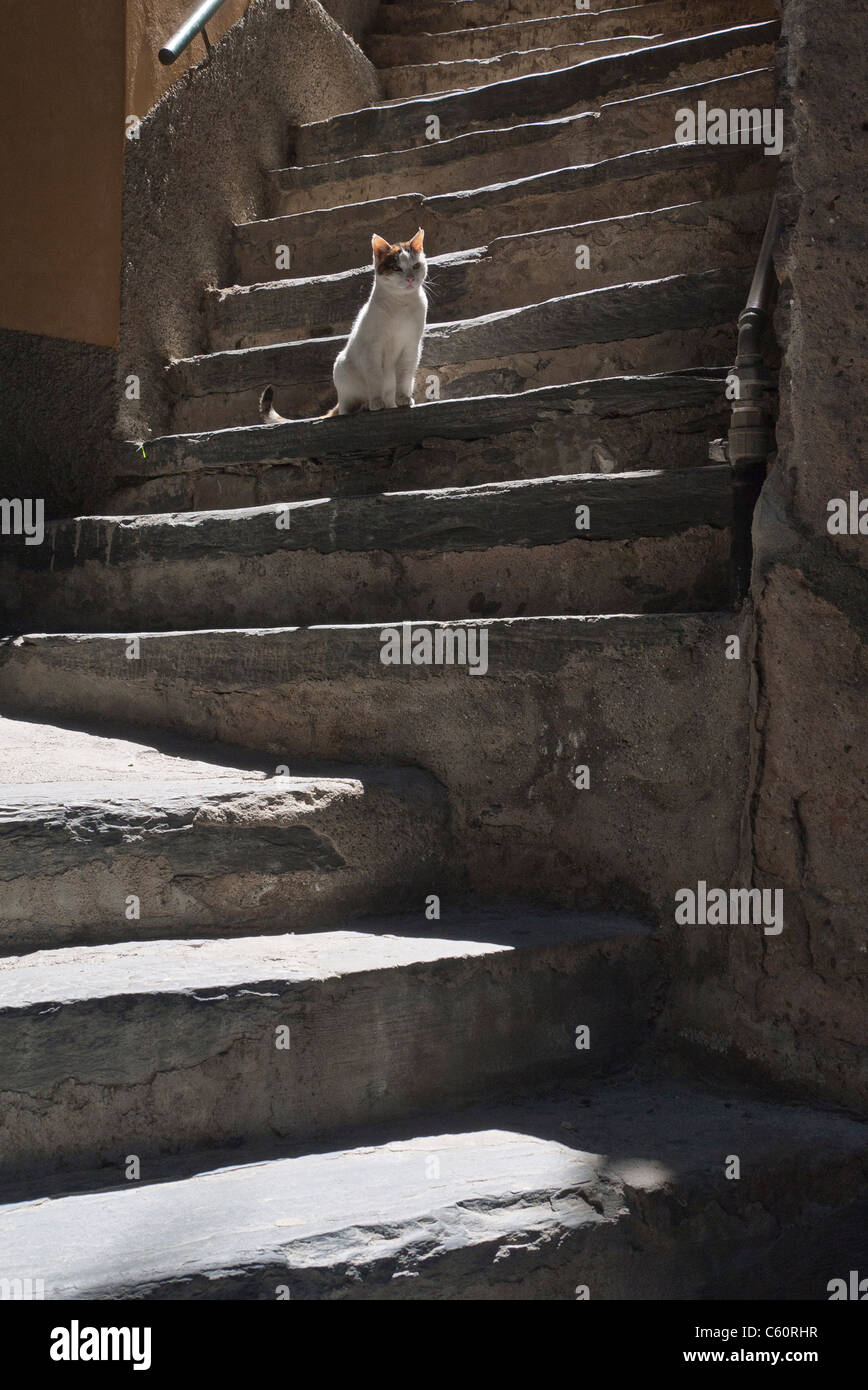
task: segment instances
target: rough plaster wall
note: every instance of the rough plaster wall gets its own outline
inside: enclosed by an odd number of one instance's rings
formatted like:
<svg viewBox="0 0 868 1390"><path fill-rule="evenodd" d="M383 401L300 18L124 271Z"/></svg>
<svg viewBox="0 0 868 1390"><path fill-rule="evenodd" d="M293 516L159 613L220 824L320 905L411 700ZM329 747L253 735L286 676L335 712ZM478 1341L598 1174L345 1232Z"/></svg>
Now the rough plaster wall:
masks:
<svg viewBox="0 0 868 1390"><path fill-rule="evenodd" d="M62 516L89 510L106 489L111 470L112 436L117 395L115 387L116 353L114 349L21 332L0 329L0 497L43 498L47 516ZM3 547L20 544L20 540L1 537Z"/></svg>
<svg viewBox="0 0 868 1390"><path fill-rule="evenodd" d="M710 929L693 940L692 979L681 979L675 1020L707 1052L735 1057L779 1084L860 1108L868 1098L868 979L866 975L866 800L868 742L866 632L868 628L868 536L829 536L827 502L855 490L866 497L864 377L868 357L865 189L868 182L868 139L864 97L868 81L868 0L833 6L822 0L786 0L778 75L792 143L781 179L784 229L777 257L780 288L777 330L785 348L778 449L755 517L752 785L746 816L741 883L784 890L785 926L780 937L764 937L759 929Z"/></svg>
<svg viewBox="0 0 868 1390"><path fill-rule="evenodd" d="M272 0L257 0L225 37L209 62L189 70L143 121L139 139L128 141L125 178L121 352L124 374L140 377L140 401L121 401L119 427L126 437L145 438L166 428L163 368L169 355L185 356L206 348L201 308L204 287L231 279L231 224L261 215L265 171L287 160L290 126L367 105L378 96L378 76L366 57L316 0L295 0L290 11L276 10Z"/></svg>

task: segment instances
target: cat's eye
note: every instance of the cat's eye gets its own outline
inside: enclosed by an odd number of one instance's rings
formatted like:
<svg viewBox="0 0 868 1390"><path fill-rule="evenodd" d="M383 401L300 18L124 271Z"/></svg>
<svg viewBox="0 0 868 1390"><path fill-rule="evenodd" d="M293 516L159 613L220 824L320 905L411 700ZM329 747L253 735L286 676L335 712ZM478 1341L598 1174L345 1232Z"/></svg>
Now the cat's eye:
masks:
<svg viewBox="0 0 868 1390"><path fill-rule="evenodd" d="M418 270L420 267L421 262L416 262L412 267L413 270Z"/></svg>

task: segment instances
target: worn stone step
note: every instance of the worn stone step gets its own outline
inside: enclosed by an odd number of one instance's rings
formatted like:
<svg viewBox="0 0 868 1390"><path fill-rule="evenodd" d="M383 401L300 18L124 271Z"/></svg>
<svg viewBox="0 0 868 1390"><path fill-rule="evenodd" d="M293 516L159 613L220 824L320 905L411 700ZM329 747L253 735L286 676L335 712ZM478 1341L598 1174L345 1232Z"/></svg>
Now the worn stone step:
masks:
<svg viewBox="0 0 868 1390"><path fill-rule="evenodd" d="M657 369L674 372L694 368L710 360L724 360L732 345L732 323L724 310L717 324L698 323L676 328L660 329L645 336L611 339L549 349L528 348L504 357L489 357L436 364L431 371L423 364L421 384L427 392L437 388L443 398L481 398L491 394L534 389L591 377L595 371L607 376L647 373ZM334 394L325 390L319 398L324 406L331 403Z"/></svg>
<svg viewBox="0 0 868 1390"><path fill-rule="evenodd" d="M415 24L410 31L374 32L365 37L364 48L378 68L488 58L498 55L593 41L599 42L628 35L664 35L668 38L724 26L737 20L748 21L776 18L775 0L650 0L643 5L616 6L593 14L582 11L574 12L569 0L554 0L544 8L544 16L503 22L504 7L497 5L489 23L467 28L463 11L470 9L467 3L455 7L460 27L450 30L436 30L436 38ZM380 17L390 12L381 6Z"/></svg>
<svg viewBox="0 0 868 1390"><path fill-rule="evenodd" d="M547 478L447 490L385 493L374 496L274 505L256 509L124 517L85 517L52 524L47 545L25 551L26 567L17 570L19 606L7 605L17 627L30 631L168 629L292 624L531 614L716 609L727 601L731 480L728 465L686 470Z"/></svg>
<svg viewBox="0 0 868 1390"><path fill-rule="evenodd" d="M665 36L659 32L592 39L512 52L500 51L495 56L445 60L433 58L413 64L386 67L379 72L384 102L392 102L429 93L449 93L476 88L486 84L574 66L600 57L633 52L660 42ZM691 32L697 33L700 26L694 25Z"/></svg>
<svg viewBox="0 0 868 1390"><path fill-rule="evenodd" d="M498 238L486 245L429 260L430 313L434 319L468 318L547 299L563 292L567 284L586 291L646 277L649 265L648 246L653 244L655 273L664 276L746 264L763 234L770 202L769 191L762 189L740 194ZM230 350L346 333L370 290L371 270L366 267L337 274L211 291L206 299L211 347L215 350Z"/></svg>
<svg viewBox="0 0 868 1390"><path fill-rule="evenodd" d="M435 116L439 123L438 139L502 123L522 123L533 118L575 113L608 99L743 71L766 64L779 30L778 21L763 21L751 24L737 25L710 34L653 44L641 50L594 59L552 72L540 73L493 83L465 92L433 94L369 108L292 129L293 163L306 164L367 153L420 147L433 137L429 117Z"/></svg>
<svg viewBox="0 0 868 1390"><path fill-rule="evenodd" d="M39 950L62 945L245 930L303 930L418 897L447 852L447 813L442 791L430 778L411 769L343 768L275 775L282 761L242 754L240 767L230 751L170 742L170 752L150 744L135 730L120 738L48 725L43 721L2 719L2 780L4 792L0 813L0 951Z"/></svg>
<svg viewBox="0 0 868 1390"><path fill-rule="evenodd" d="M416 385L417 395L436 389L442 397L471 396L557 384L593 374L595 369L606 375L692 367L725 352L752 278L749 265L634 282L561 296L539 303L477 317L433 324L426 330ZM262 388L273 383L278 413L292 418L330 408L334 398L331 368L346 339L341 336L214 353L174 362L168 372L174 402L173 425L179 432L255 421Z"/></svg>
<svg viewBox="0 0 868 1390"><path fill-rule="evenodd" d="M868 1151L865 1126L851 1117L739 1095L718 1096L687 1085L627 1079L426 1117L412 1125L383 1127L348 1137L330 1152L295 1154L251 1146L217 1153L208 1162L177 1159L145 1164L141 1182L116 1182L97 1172L80 1189L45 1201L45 1180L30 1199L10 1200L0 1209L3 1278L43 1281L45 1300L560 1300L826 1300L830 1278L857 1266ZM740 1180L726 1177L726 1155L740 1156Z"/></svg>
<svg viewBox="0 0 868 1390"><path fill-rule="evenodd" d="M473 1096L525 1079L599 1075L633 1056L655 1014L662 983L657 944L641 922L608 914L448 912L442 921L427 921L422 897L414 916L367 919L360 930L208 941L155 941L48 951L0 961L0 1092L5 1117L1 1175L100 1163L123 1169L131 1153L140 1158L205 1145L283 1136L295 1143ZM590 1029L588 1048L575 1045L578 1026Z"/></svg>
<svg viewBox="0 0 868 1390"><path fill-rule="evenodd" d="M56 715L125 720L234 743L241 727L248 745L273 752L279 761L308 757L336 762L420 766L448 789L455 838L474 889L521 896L531 881L540 897L566 905L648 905L649 884L655 885L655 907L671 916L674 891L690 882L728 883L735 867L741 801L732 792L745 786L748 659L733 659L731 637L740 634L742 619L732 614L612 616L491 619L446 623L383 624L142 634L139 660L126 660L127 634L26 635L0 644L0 698L11 708L39 705ZM590 786L577 789L576 766L589 767Z"/></svg>
<svg viewBox="0 0 868 1390"><path fill-rule="evenodd" d="M582 164L573 161L560 168L456 192L425 196L413 193L330 209L294 214L235 225L236 283L249 284L319 275L370 265L371 227L391 241L407 239L421 225L425 228L427 253L435 257L483 245L497 237L573 225L579 207L584 221L621 216L682 203L771 188L775 162L753 149L672 144ZM283 277L275 269L280 247L289 247L290 265Z"/></svg>
<svg viewBox="0 0 868 1390"><path fill-rule="evenodd" d="M575 9L575 3L570 0L403 0L403 4L384 0L377 13L376 20L379 32L393 34L416 33L431 34L539 19L546 19L560 8L564 14ZM628 15L643 8L651 0L628 0L624 6L616 6L609 0L590 0L590 8L584 19L594 25L603 21L614 8Z"/></svg>
<svg viewBox="0 0 868 1390"><path fill-rule="evenodd" d="M275 217L405 195L408 187L427 196L489 185L498 180L512 182L517 178L613 158L629 151L657 149L672 144L676 130L675 112L683 106L695 108L702 99L709 108L750 109L774 106L774 72L769 66L685 87L605 103L579 115L467 133L431 142L419 149L337 159L321 164L291 166L271 172L268 213ZM684 189L668 201L683 201Z"/></svg>
<svg viewBox="0 0 868 1390"><path fill-rule="evenodd" d="M235 349L331 336L348 330L371 290L371 266L362 266L347 271L296 279L285 279L208 290L204 301L211 350ZM467 272L485 258L485 248L475 248L428 259L430 286L437 280L437 313L448 312L468 302L472 279Z"/></svg>
<svg viewBox="0 0 868 1390"><path fill-rule="evenodd" d="M685 0L662 0L655 4L647 4L626 23L623 18L596 17L592 26L587 17L579 14L559 18L427 36L417 35L409 55L400 50L401 39L385 38L375 49L384 99L391 102L430 93L443 93L474 88L490 83L571 67L600 57L631 53L661 42L687 36L697 38L732 27L736 21L777 20L775 0L743 0L736 15L732 5L716 0L690 4ZM398 43L397 53L388 45Z"/></svg>
<svg viewBox="0 0 868 1390"><path fill-rule="evenodd" d="M424 401L409 410L251 426L190 435L171 435L149 440L144 447L129 445L117 464L120 485L114 499L116 512L213 509L430 486L458 486L556 474L699 466L707 460L708 439L720 437L728 430L729 407L724 394L725 368L703 368L697 371L572 382L562 386L478 398ZM15 575L7 568L6 600L20 605ZM16 565L26 550L23 544L6 552Z"/></svg>

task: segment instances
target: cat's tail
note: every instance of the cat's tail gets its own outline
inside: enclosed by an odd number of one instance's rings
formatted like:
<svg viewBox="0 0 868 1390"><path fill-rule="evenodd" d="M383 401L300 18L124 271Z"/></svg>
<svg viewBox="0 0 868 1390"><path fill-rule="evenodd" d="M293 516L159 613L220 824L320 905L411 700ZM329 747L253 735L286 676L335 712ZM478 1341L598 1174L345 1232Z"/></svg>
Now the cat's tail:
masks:
<svg viewBox="0 0 868 1390"><path fill-rule="evenodd" d="M260 397L259 406L260 421L264 424L269 424L286 422L286 417L281 416L273 407L274 388L270 385L265 388Z"/></svg>
<svg viewBox="0 0 868 1390"><path fill-rule="evenodd" d="M261 422L265 424L284 423L289 421L275 410L273 406L274 388L270 385L262 392L259 402L259 411ZM339 415L339 404L335 404L331 410L319 418L324 419Z"/></svg>

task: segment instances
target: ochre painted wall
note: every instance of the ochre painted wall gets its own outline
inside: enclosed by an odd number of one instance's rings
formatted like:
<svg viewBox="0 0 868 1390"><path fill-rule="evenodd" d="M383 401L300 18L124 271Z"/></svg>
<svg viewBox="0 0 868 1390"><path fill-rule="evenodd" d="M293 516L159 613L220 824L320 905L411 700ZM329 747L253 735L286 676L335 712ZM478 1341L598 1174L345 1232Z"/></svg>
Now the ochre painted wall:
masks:
<svg viewBox="0 0 868 1390"><path fill-rule="evenodd" d="M200 63L206 50L198 36L175 64L165 67L158 62L158 50L197 6L197 0L5 0L3 14L5 39L0 54L0 261L3 272L3 293L0 297L0 328L104 347L118 347L120 306L121 228L125 122L128 116L144 117L190 66ZM207 27L215 44L246 11L251 0L228 0ZM369 19L370 0L342 0L345 21Z"/></svg>
<svg viewBox="0 0 868 1390"><path fill-rule="evenodd" d="M158 49L195 7L194 0L96 0L5 0L3 14L6 37L0 57L0 262L3 268L0 327L104 347L117 347L119 323L122 189L125 121L127 115L142 116L205 50L197 38L176 64L165 68L157 60ZM247 0L228 0L208 31L216 41L247 7Z"/></svg>
<svg viewBox="0 0 868 1390"><path fill-rule="evenodd" d="M6 0L3 7L4 39L0 61L0 261L3 271L3 292L0 298L0 327L114 348L118 340L124 97L124 12L117 0Z"/></svg>

